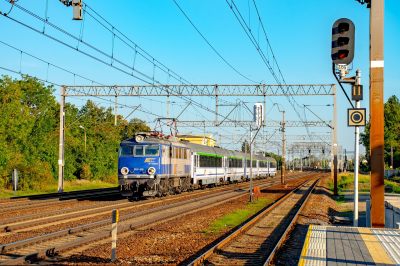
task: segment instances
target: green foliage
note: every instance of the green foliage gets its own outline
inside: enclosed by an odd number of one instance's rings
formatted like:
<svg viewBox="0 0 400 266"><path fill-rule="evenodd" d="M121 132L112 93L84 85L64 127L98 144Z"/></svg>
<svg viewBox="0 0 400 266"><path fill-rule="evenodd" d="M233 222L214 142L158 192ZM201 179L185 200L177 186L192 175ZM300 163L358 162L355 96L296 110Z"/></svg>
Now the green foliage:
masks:
<svg viewBox="0 0 400 266"><path fill-rule="evenodd" d="M384 139L385 151L384 158L386 164L390 165L391 156L390 151L393 146L393 169L400 167L400 102L398 98L393 94L384 105ZM360 133L360 143L364 145L366 149L366 153L368 161L370 160L369 156L370 152L370 122L368 122L364 130L364 133ZM369 163L368 166L366 170L369 170Z"/></svg>
<svg viewBox="0 0 400 266"><path fill-rule="evenodd" d="M241 152L246 153L250 153L250 146L248 142L247 141L246 139L242 144L241 148Z"/></svg>
<svg viewBox="0 0 400 266"><path fill-rule="evenodd" d="M353 174L349 174L347 175L343 174L339 176L337 182L338 192L341 192L341 190L347 189L349 185L354 185L354 176ZM368 176L363 175L359 175L359 183L365 184L369 184L370 182L370 177ZM329 190L334 191L334 184L333 180L329 180L328 185ZM368 190L362 189L365 191L369 191L369 188Z"/></svg>
<svg viewBox="0 0 400 266"><path fill-rule="evenodd" d="M260 199L257 201L247 204L245 208L237 210L226 215L217 220L212 222L211 226L207 229L203 230L203 233L210 235L217 235L227 227L234 227L244 222L250 217L265 207L273 201L270 197L265 199Z"/></svg>
<svg viewBox="0 0 400 266"><path fill-rule="evenodd" d="M5 188L11 188L12 170L19 169L19 187L25 190L29 189L38 190L44 189L46 185L57 183L58 173L59 135L59 104L53 95L54 90L52 86L46 86L35 78L24 77L20 80L13 80L7 76L3 76L0 80L0 151L0 177L4 182ZM100 180L116 183L117 175L118 155L116 151L121 140L129 138L137 131L149 131L150 129L145 122L135 118L128 122L120 116L117 117L117 126L114 126L114 116L112 108L97 107L91 101L87 101L85 105L79 109L72 105L67 103L65 107L65 156L64 174L66 182L77 179ZM85 131L86 133L86 153L85 150ZM80 129L79 125L83 126L86 130Z"/></svg>

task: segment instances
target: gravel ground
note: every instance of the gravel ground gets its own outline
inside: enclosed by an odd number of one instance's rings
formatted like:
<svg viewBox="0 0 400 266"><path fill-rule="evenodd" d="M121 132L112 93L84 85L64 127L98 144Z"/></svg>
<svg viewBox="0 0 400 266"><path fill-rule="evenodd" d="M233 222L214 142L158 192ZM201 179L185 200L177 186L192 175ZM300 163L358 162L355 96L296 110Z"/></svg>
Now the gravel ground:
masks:
<svg viewBox="0 0 400 266"><path fill-rule="evenodd" d="M87 218L78 218L77 220L73 221L64 222L60 221L52 225L42 225L38 228L34 228L30 230L26 229L19 231L3 234L3 236L0 236L0 244L7 244L31 238L67 229L91 223L107 219L111 219L111 212L104 214L99 214L99 215ZM173 200L158 202L153 204L149 204L144 206L140 206L126 210L120 210L120 216L127 214L133 213L146 210L153 208L170 204L182 201L182 197ZM184 196L184 200L186 200L216 193L216 191L210 190L198 191L201 192L206 192L201 194L195 193L181 194ZM222 190L228 190L233 188L232 186L228 186ZM168 196L166 199L170 199ZM143 203L147 203L144 200Z"/></svg>
<svg viewBox="0 0 400 266"><path fill-rule="evenodd" d="M97 203L98 201L83 200L83 201L70 202L66 202L64 203L61 201L56 204L52 204L48 206L43 206L37 207L33 206L21 208L20 207L16 207L16 209L12 211L9 211L5 213L0 213L0 220L3 219L11 218L28 215L47 212L58 210L66 209L80 206L84 206ZM6 204L0 206L5 208L11 206L12 206L12 204L8 205ZM43 203L43 200L42 202L39 203Z"/></svg>
<svg viewBox="0 0 400 266"><path fill-rule="evenodd" d="M301 213L293 229L289 232L288 236L280 249L277 253L271 265L297 266L308 230L308 225L329 225L329 216L337 215L339 209L336 202L331 197L332 193L328 188L327 184L330 178L331 177L326 177L318 184L313 194L310 198L307 204Z"/></svg>
<svg viewBox="0 0 400 266"><path fill-rule="evenodd" d="M130 233L127 237L119 239L117 243L117 263L122 264L145 265L175 265L185 260L190 260L189 258L195 254L200 255L200 250L205 249L216 240L233 229L227 228L218 235L205 235L202 231L210 226L212 222L231 212L244 207L248 201L248 196L244 196L239 199L225 203L222 207L216 207L201 211L181 217L169 222L157 225L146 230ZM58 263L58 265L102 265L110 263L110 244L101 244L85 251L80 254L71 256ZM288 182L287 188L277 185L261 191L261 198L271 198L276 199L288 192L308 178L304 178Z"/></svg>

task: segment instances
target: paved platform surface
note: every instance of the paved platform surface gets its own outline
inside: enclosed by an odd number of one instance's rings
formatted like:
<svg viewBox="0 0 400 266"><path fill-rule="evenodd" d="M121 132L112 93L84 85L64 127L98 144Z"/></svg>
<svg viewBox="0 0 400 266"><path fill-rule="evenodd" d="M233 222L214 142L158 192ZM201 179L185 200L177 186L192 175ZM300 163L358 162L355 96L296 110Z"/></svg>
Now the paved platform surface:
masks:
<svg viewBox="0 0 400 266"><path fill-rule="evenodd" d="M304 245L299 263L300 266L323 265L333 266L368 265L400 265L400 230L390 229L376 229L372 228L323 226L310 225Z"/></svg>

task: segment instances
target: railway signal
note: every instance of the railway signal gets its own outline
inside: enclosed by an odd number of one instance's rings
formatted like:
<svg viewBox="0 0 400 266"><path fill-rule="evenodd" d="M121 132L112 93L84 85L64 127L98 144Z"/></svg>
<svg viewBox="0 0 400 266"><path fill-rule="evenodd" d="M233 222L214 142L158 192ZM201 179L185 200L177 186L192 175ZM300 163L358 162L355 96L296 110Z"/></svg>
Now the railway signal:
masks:
<svg viewBox="0 0 400 266"><path fill-rule="evenodd" d="M355 27L352 21L348 19L343 18L338 20L333 24L332 29L332 37L331 56L334 63L339 66L344 65L349 65L353 61L354 55L355 31Z"/></svg>

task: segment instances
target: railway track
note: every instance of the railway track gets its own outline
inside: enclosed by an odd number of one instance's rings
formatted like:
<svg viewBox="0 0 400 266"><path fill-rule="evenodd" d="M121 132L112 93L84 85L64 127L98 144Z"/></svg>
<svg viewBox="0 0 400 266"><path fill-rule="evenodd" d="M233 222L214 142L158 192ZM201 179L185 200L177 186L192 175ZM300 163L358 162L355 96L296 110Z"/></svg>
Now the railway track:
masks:
<svg viewBox="0 0 400 266"><path fill-rule="evenodd" d="M264 210L226 237L221 240L209 249L192 260L182 264L191 265L268 265L272 260L276 252L284 240L310 196L320 178L311 180L305 182Z"/></svg>
<svg viewBox="0 0 400 266"><path fill-rule="evenodd" d="M92 217L105 218L104 215L110 215L110 211L117 208L123 213L134 211L138 208L143 206L155 204L168 204L171 202L189 197L195 197L210 193L216 193L218 192L233 189L229 186L222 187L218 187L203 191L202 190L191 193L181 194L163 198L158 198L136 202L130 202L126 199L117 201L97 203L58 210L13 217L0 220L0 237L4 235L3 232L11 232L34 227L35 229L39 226L47 224L50 225L60 221L64 223L70 221L74 221L77 219L83 219L86 217ZM5 211L11 211L15 208L14 206L8 207L4 206ZM235 185L236 188L248 185L245 182L239 185ZM255 181L255 185L261 182L265 182L265 180ZM30 208L38 207L39 206L34 204ZM295 176L300 176L308 173L305 173ZM53 201L48 204L55 204ZM40 206L47 203L41 203Z"/></svg>
<svg viewBox="0 0 400 266"><path fill-rule="evenodd" d="M57 193L42 194L27 196L16 197L6 198L0 198L0 206L8 205L23 206L28 203L32 204L32 201L52 201L57 202L55 201L78 200L100 198L114 196L119 196L120 198L120 193L118 187L111 188L106 188L86 190Z"/></svg>
<svg viewBox="0 0 400 266"><path fill-rule="evenodd" d="M40 236L0 246L0 265L15 265L44 259L45 257L54 255L72 248L87 244L110 236L111 222L110 218L99 221ZM118 227L118 233L134 230L143 229L158 223L163 223L169 220L175 219L180 216L192 213L230 201L248 194L248 183L238 188L219 192L219 193L177 202L138 212L121 215ZM281 181L277 178L259 182L257 186L264 187L269 187L277 184ZM287 179L295 179L308 174L303 174L293 175Z"/></svg>

